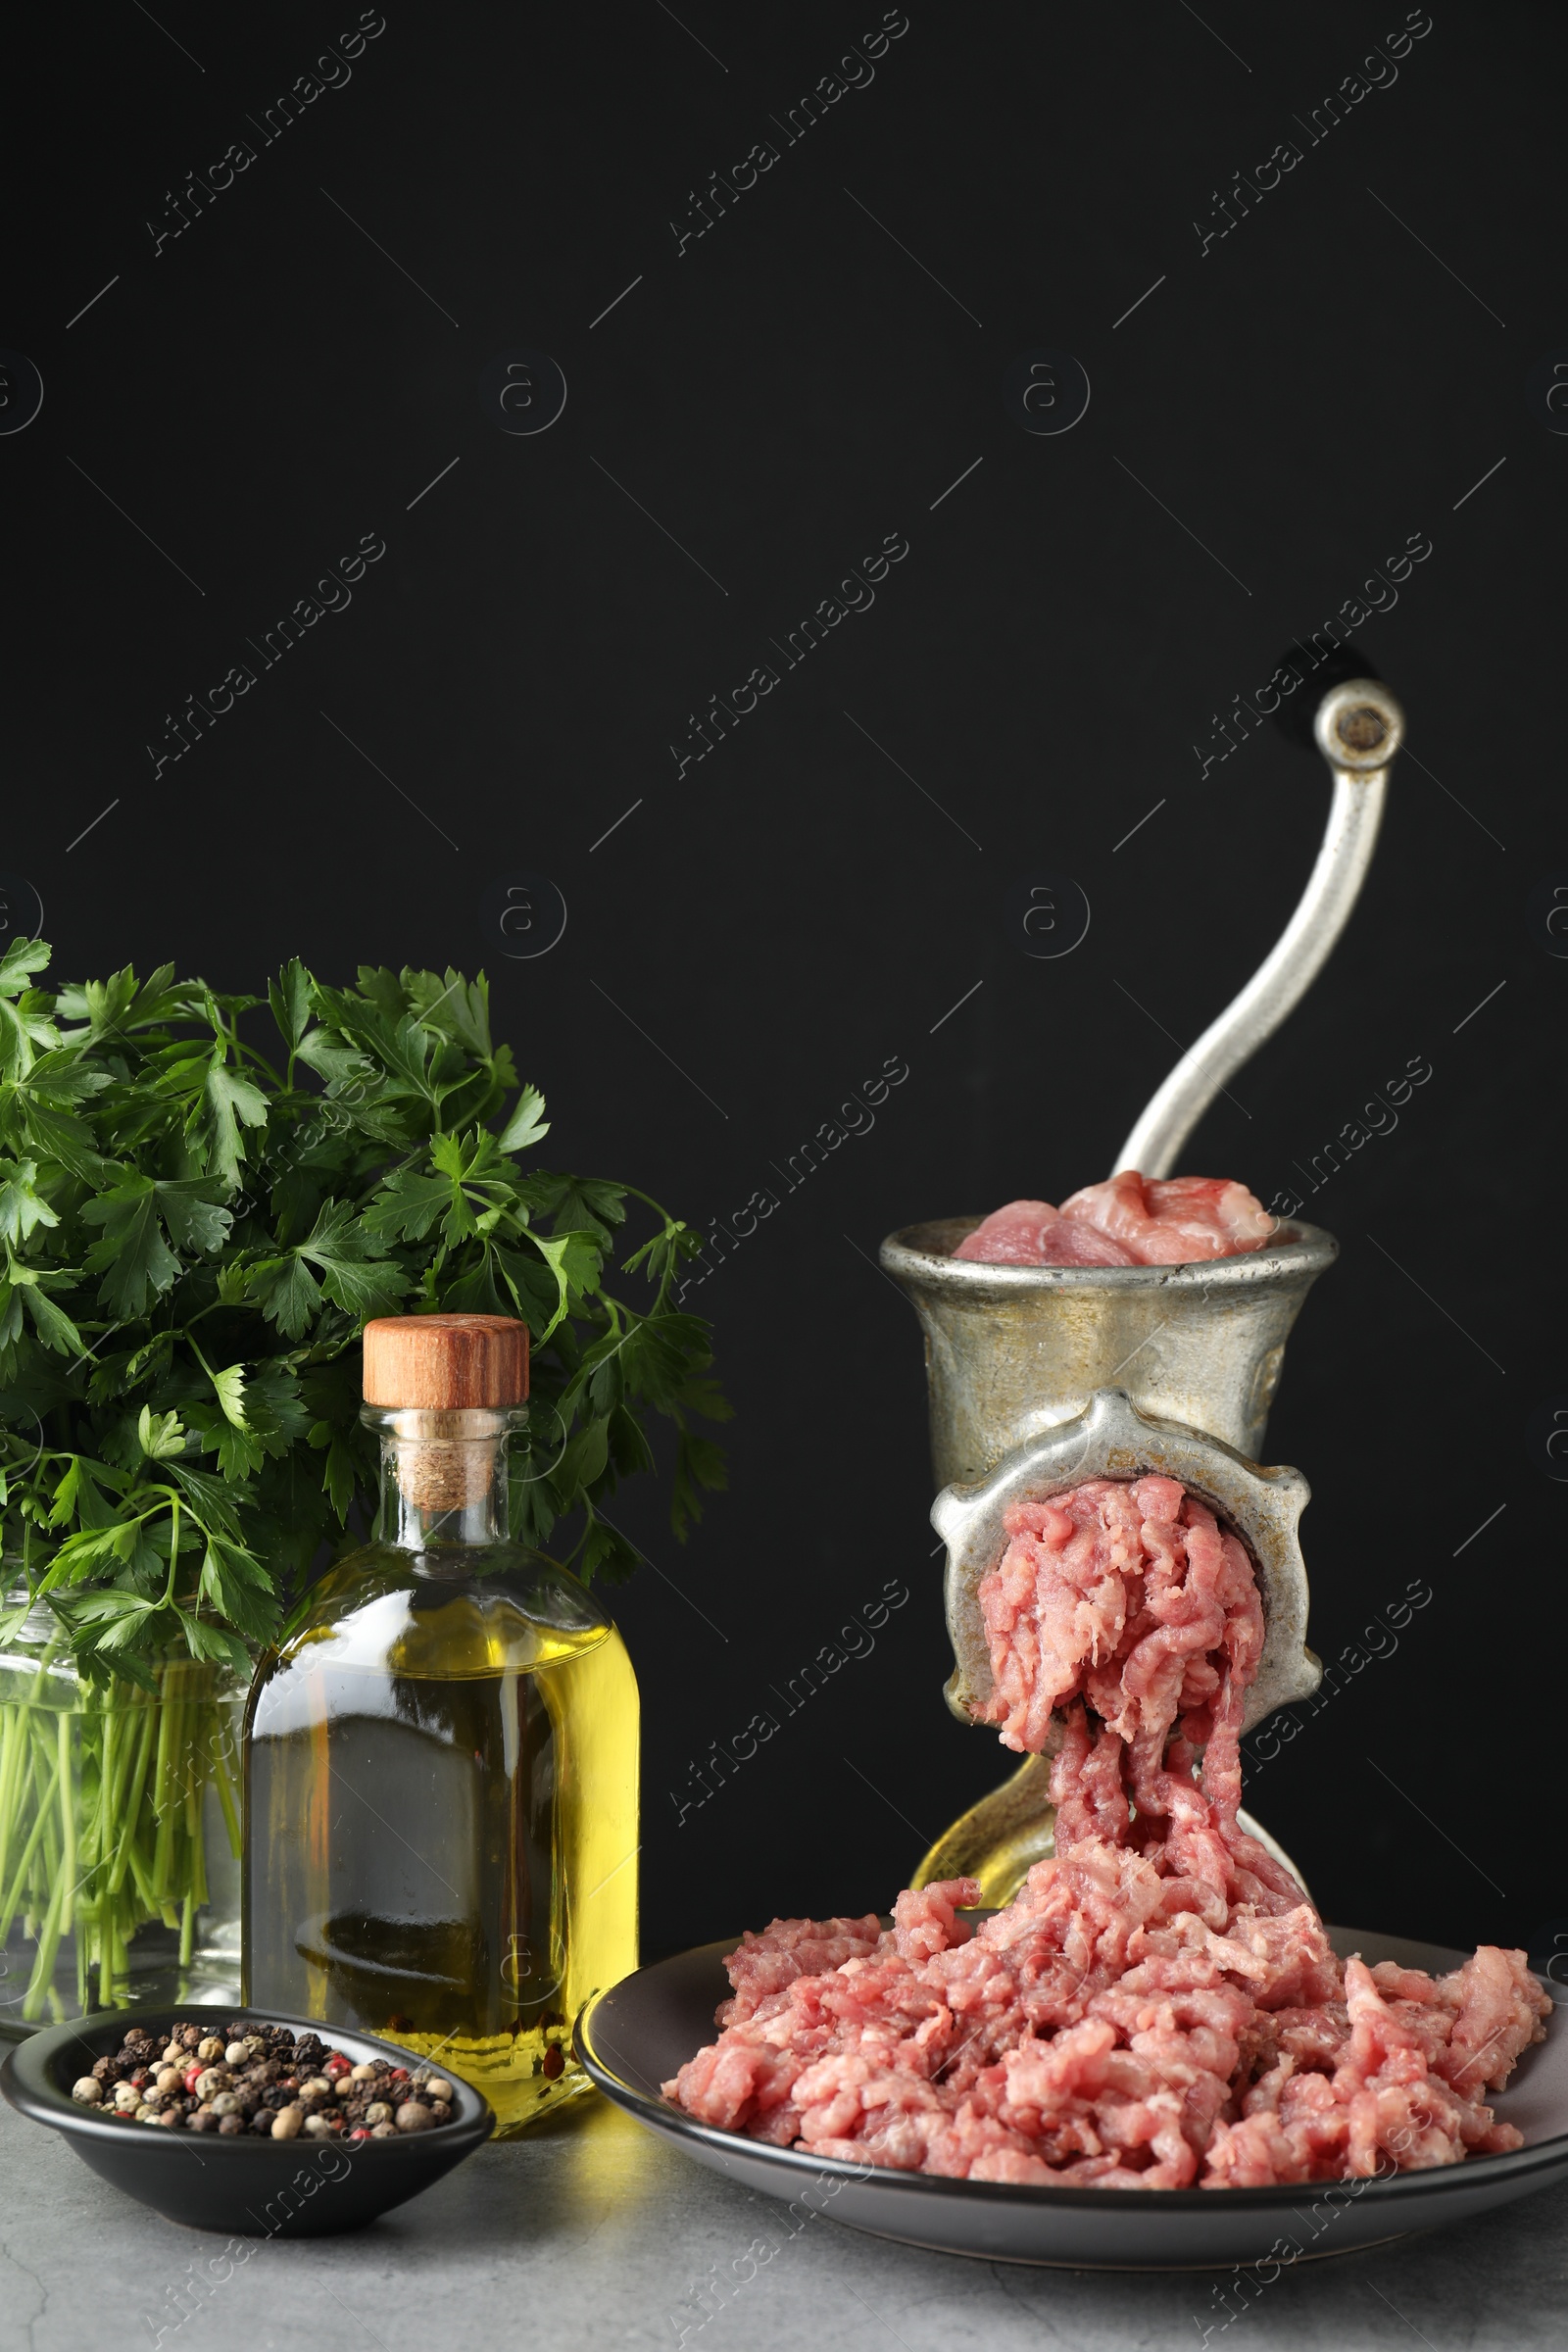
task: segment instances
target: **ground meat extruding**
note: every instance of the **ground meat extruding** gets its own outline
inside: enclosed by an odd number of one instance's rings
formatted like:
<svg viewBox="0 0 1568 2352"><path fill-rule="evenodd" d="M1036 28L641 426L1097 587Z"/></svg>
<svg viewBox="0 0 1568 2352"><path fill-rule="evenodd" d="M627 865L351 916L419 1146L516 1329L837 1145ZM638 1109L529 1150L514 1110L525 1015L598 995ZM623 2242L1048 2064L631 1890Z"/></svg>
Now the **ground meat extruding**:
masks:
<svg viewBox="0 0 1568 2352"><path fill-rule="evenodd" d="M1482 2101L1543 2032L1550 2003L1518 1953L1488 1945L1448 1977L1335 1957L1316 1912L1294 1878L1239 1827L1241 1712L1263 1646L1262 1612L1246 1549L1177 1481L1152 1476L1130 1483L1101 1480L1009 1512L1004 1559L979 1587L995 1688L981 1714L1012 1748L1037 1754L1065 1721L1053 1770L1057 1854L1034 1867L1014 1902L973 1931L957 1913L981 1894L968 1879L899 1894L890 1933L869 1918L777 1922L732 1954L718 2038L685 2065L664 2091L698 2121L815 2154L973 2180L1148 2188L1305 2182L1430 2167L1521 2144Z"/></svg>

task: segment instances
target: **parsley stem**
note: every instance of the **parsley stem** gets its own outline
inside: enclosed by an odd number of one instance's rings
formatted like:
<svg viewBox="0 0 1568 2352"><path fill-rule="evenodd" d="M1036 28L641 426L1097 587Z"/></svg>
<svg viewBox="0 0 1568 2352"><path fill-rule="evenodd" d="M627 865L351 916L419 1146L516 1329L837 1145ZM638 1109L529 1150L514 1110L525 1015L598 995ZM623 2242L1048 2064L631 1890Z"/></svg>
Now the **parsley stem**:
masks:
<svg viewBox="0 0 1568 2352"><path fill-rule="evenodd" d="M235 1790L230 1774L227 1746L217 1712L215 1708L212 1752L215 1779L232 1857L238 1861L242 1851L241 1828Z"/></svg>
<svg viewBox="0 0 1568 2352"><path fill-rule="evenodd" d="M280 1079L275 1066L266 1055L240 1039L236 1030L226 1033L235 1051L236 1058L242 1057L264 1070L272 1081L273 1085L281 1090L291 1082L287 1079ZM288 1067L291 1075L293 1058L291 1055Z"/></svg>
<svg viewBox="0 0 1568 2352"><path fill-rule="evenodd" d="M24 1882L43 1836L49 1809L53 1803L59 1777L59 1763L57 1758L52 1765L48 1788L35 1789L35 1815L28 1837L18 1861L15 1873L0 1904L0 1944L4 1943L9 1934Z"/></svg>
<svg viewBox="0 0 1568 2352"><path fill-rule="evenodd" d="M148 1762L154 1736L154 1705L150 1694L140 1692L138 1709L140 1720L135 1737L127 1745L126 1772L117 1808L120 1830L110 1871L109 1891L117 1894L122 1886L132 1860L132 1838L139 1814Z"/></svg>
<svg viewBox="0 0 1568 2352"><path fill-rule="evenodd" d="M180 1544L180 1501L177 1493L171 1489L163 1489L171 1497L170 1571L160 1608L167 1608L172 1603L177 1573Z"/></svg>
<svg viewBox="0 0 1568 2352"><path fill-rule="evenodd" d="M44 2004L46 1990L49 1986L60 1938L68 1884L63 1877L56 1877L41 1930L38 1934L34 1962L23 2003L23 2018L30 2022L38 2016Z"/></svg>
<svg viewBox="0 0 1568 2352"><path fill-rule="evenodd" d="M57 1779L62 1829L61 1878L64 1889L61 1916L62 1932L70 1933L72 1924L72 1908L76 1886L75 1793L72 1747L72 1723L67 1711L61 1710L57 1723Z"/></svg>

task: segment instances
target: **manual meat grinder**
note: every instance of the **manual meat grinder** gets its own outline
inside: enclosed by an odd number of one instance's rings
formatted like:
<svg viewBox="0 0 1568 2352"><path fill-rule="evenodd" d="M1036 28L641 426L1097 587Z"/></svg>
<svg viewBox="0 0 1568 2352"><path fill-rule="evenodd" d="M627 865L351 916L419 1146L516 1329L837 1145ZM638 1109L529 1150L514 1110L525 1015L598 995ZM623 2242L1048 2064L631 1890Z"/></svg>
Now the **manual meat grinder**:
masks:
<svg viewBox="0 0 1568 2352"><path fill-rule="evenodd" d="M1243 1729L1316 1690L1322 1667L1304 1642L1308 1595L1296 1526L1310 1491L1298 1471L1257 1467L1288 1337L1310 1285L1339 1253L1333 1237L1308 1223L1283 1220L1267 1247L1249 1254L1188 1264L1118 1267L993 1265L951 1254L981 1219L968 1215L906 1227L882 1243L881 1265L909 1295L925 1333L932 1448L939 1493L931 1518L948 1545L947 1614L956 1664L946 1694L961 1721L990 1690L990 1665L975 1590L1004 1550L1004 1512L1014 1499L1043 1497L1096 1476L1174 1475L1246 1543L1258 1576L1267 1639ZM1213 1098L1295 1007L1323 964L1349 915L1373 855L1391 764L1405 723L1398 704L1378 679L1353 675L1321 691L1311 731L1335 778L1327 828L1306 889L1275 947L1238 996L1177 1063L1136 1122L1114 1165L1164 1179ZM912 1885L967 1874L980 1881L986 1904L1006 1904L1031 1865L1054 1850L1049 1755L1034 1756L953 1824L924 1857ZM1269 1835L1243 1813L1242 1825L1284 1861Z"/></svg>

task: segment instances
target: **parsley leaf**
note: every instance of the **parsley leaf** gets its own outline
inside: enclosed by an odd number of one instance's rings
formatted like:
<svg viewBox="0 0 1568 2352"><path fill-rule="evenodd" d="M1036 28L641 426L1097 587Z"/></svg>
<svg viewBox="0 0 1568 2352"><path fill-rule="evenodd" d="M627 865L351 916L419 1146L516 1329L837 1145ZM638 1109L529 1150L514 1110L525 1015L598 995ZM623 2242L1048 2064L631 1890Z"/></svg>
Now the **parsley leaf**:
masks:
<svg viewBox="0 0 1568 2352"><path fill-rule="evenodd" d="M297 1053L310 1023L312 1012L311 978L299 957L293 957L276 978L269 984L269 1002L277 1027L292 1054Z"/></svg>
<svg viewBox="0 0 1568 2352"><path fill-rule="evenodd" d="M104 1227L103 1237L85 1253L88 1269L105 1274L98 1299L124 1321L141 1316L150 1298L161 1297L172 1288L182 1267L171 1247L205 1252L222 1246L233 1222L229 1210L217 1205L222 1187L214 1179L158 1180L136 1173L82 1205L80 1213L86 1223Z"/></svg>
<svg viewBox="0 0 1568 2352"><path fill-rule="evenodd" d="M98 1294L100 1302L124 1320L141 1317L149 1299L167 1293L179 1273L179 1262L165 1242L158 1215L157 1185L153 1179L139 1173L84 1204L81 1213L84 1223L105 1228L101 1239L86 1252L86 1266L105 1277Z"/></svg>
<svg viewBox="0 0 1568 2352"><path fill-rule="evenodd" d="M208 1065L205 1091L210 1119L211 1155L217 1169L230 1187L237 1188L246 1152L239 1126L260 1127L267 1125L268 1102L258 1088L227 1065L220 1046L215 1049Z"/></svg>
<svg viewBox="0 0 1568 2352"><path fill-rule="evenodd" d="M412 1287L412 1277L387 1256L375 1234L347 1201L333 1200L324 1203L312 1233L282 1258L267 1260L256 1271L256 1292L264 1311L289 1338L301 1337L324 1297L360 1322L392 1312ZM310 1269L319 1269L319 1284Z"/></svg>
<svg viewBox="0 0 1568 2352"><path fill-rule="evenodd" d="M13 997L23 993L33 976L47 968L51 957L51 951L45 943L23 936L12 941L0 958L0 996Z"/></svg>
<svg viewBox="0 0 1568 2352"><path fill-rule="evenodd" d="M545 1106L543 1095L531 1085L524 1088L499 1140L499 1150L504 1152L513 1152L524 1150L550 1132L550 1126L543 1116Z"/></svg>
<svg viewBox="0 0 1568 2352"><path fill-rule="evenodd" d="M53 1227L59 1224L58 1214L36 1190L37 1164L31 1159L16 1161L0 1158L0 1237L9 1242L22 1243L40 1225Z"/></svg>

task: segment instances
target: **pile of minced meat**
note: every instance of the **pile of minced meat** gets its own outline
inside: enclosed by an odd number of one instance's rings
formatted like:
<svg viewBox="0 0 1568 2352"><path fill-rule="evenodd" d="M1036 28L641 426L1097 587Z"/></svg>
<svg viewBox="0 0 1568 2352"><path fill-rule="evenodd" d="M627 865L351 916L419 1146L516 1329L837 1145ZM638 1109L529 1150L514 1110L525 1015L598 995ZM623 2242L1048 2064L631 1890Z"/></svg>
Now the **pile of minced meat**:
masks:
<svg viewBox="0 0 1568 2352"><path fill-rule="evenodd" d="M961 1878L898 1896L891 1933L875 1919L777 1920L726 1961L735 1995L716 2013L721 2032L663 2089L698 2121L819 2156L995 2182L1141 2188L1291 2184L1444 2165L1522 2144L1483 2102L1544 2032L1550 2003L1518 1952L1486 1945L1450 1976L1335 1957L1317 1912L1290 1873L1239 1828L1241 1720L1265 1630L1250 1562L1242 1544L1178 1482L1151 1474L1131 1483L1100 1479L1008 1512L1005 1555L979 1587L995 1688L981 1714L1016 1751L1054 1751L1055 1857L1034 1866L1014 1902L974 1929L956 1914L981 1891Z"/></svg>

